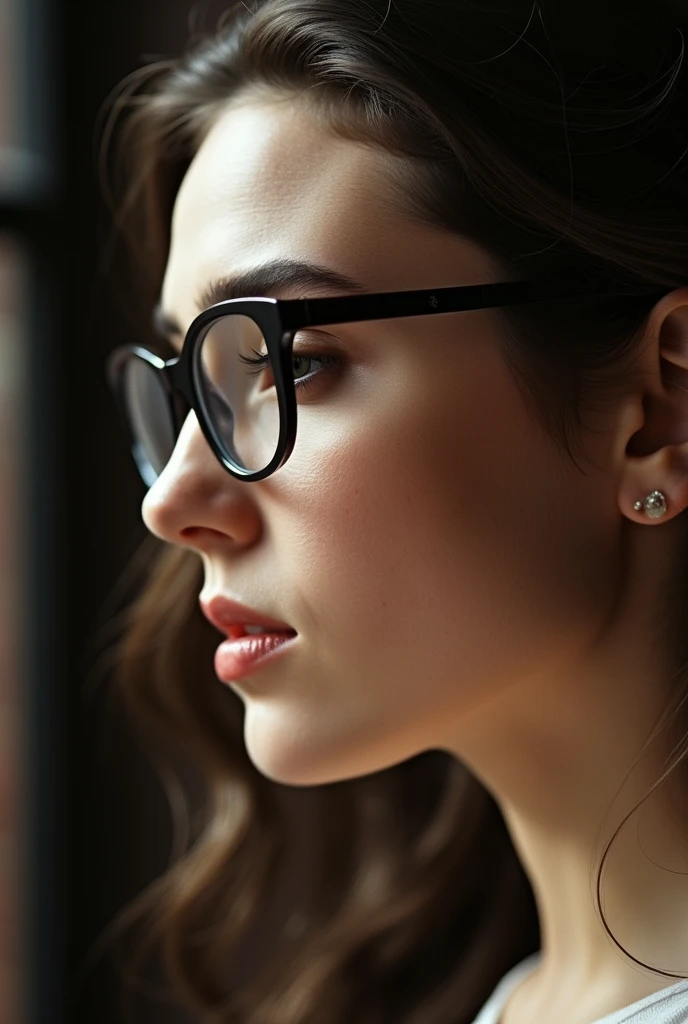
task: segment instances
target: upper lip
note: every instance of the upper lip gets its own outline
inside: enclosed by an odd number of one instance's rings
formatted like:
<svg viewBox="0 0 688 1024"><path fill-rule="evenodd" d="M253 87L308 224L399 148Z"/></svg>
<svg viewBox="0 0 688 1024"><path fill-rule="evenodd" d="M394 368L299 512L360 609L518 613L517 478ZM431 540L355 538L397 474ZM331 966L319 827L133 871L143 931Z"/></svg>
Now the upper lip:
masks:
<svg viewBox="0 0 688 1024"><path fill-rule="evenodd" d="M296 632L292 627L285 623L267 616L263 613L222 596L217 595L207 600L200 599L199 603L203 613L210 622L223 632L228 633L231 627L239 625L250 625L270 627L276 630Z"/></svg>

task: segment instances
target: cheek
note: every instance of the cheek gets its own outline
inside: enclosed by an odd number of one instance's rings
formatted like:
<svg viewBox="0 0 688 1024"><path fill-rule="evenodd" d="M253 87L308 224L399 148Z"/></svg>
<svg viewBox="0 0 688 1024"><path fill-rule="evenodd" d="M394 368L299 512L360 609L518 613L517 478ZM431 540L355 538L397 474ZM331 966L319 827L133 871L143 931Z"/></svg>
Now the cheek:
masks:
<svg viewBox="0 0 688 1024"><path fill-rule="evenodd" d="M309 662L319 680L319 699L352 700L365 714L366 727L422 727L532 673L552 670L595 633L610 601L615 554L611 531L613 522L591 512L602 485L600 475L585 476L559 456L529 416L512 381L495 369L471 389L434 389L432 402L417 389L407 402L382 405L341 443L320 450L309 474L303 463L299 466L299 495L290 502L295 519L287 517L277 550L289 551L286 572L305 607L313 638ZM609 508L616 508L610 489Z"/></svg>

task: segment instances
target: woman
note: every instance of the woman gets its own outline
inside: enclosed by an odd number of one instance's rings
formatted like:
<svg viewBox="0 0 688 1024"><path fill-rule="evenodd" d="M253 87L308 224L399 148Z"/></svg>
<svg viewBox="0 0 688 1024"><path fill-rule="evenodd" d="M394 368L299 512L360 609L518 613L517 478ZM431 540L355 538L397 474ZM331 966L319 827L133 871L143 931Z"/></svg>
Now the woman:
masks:
<svg viewBox="0 0 688 1024"><path fill-rule="evenodd" d="M267 0L233 7L215 32L183 57L148 68L117 106L130 110L119 145L128 159L121 219L130 232L158 337L113 353L108 371L146 489L141 515L156 544L145 586L131 608L118 673L134 714L177 744L208 779L208 812L168 872L134 909L147 911L166 973L198 1020L259 1023L674 1024L688 1019L688 677L686 644L688 531L688 102L683 32L672 8L453 0ZM310 884L304 894L287 885L274 903L275 876L289 853Z"/></svg>

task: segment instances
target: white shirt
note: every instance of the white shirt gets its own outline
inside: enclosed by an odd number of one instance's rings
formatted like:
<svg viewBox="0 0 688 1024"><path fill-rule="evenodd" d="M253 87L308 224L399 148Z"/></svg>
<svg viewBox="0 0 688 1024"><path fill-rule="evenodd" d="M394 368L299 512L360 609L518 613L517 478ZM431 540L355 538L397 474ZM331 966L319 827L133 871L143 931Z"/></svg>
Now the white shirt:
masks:
<svg viewBox="0 0 688 1024"><path fill-rule="evenodd" d="M688 1024L688 979L684 979L610 1014L590 1022L588 1024ZM541 953L536 952L514 966L499 982L487 1002L472 1024L499 1024L499 1018L511 993L524 977L532 971L540 961Z"/></svg>

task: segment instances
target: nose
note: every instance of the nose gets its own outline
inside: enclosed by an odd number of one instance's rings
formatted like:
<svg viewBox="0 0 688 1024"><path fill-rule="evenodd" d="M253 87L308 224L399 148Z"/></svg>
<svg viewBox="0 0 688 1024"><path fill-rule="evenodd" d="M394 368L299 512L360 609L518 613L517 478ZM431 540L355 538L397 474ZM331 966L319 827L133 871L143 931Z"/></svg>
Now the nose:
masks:
<svg viewBox="0 0 688 1024"><path fill-rule="evenodd" d="M199 426L195 413L191 411L186 418L169 461L146 494L142 506L142 518L149 532L169 543L192 548L205 553L222 545L240 549L254 544L261 534L262 520L255 500L254 485L237 480L228 473L214 455Z"/></svg>

